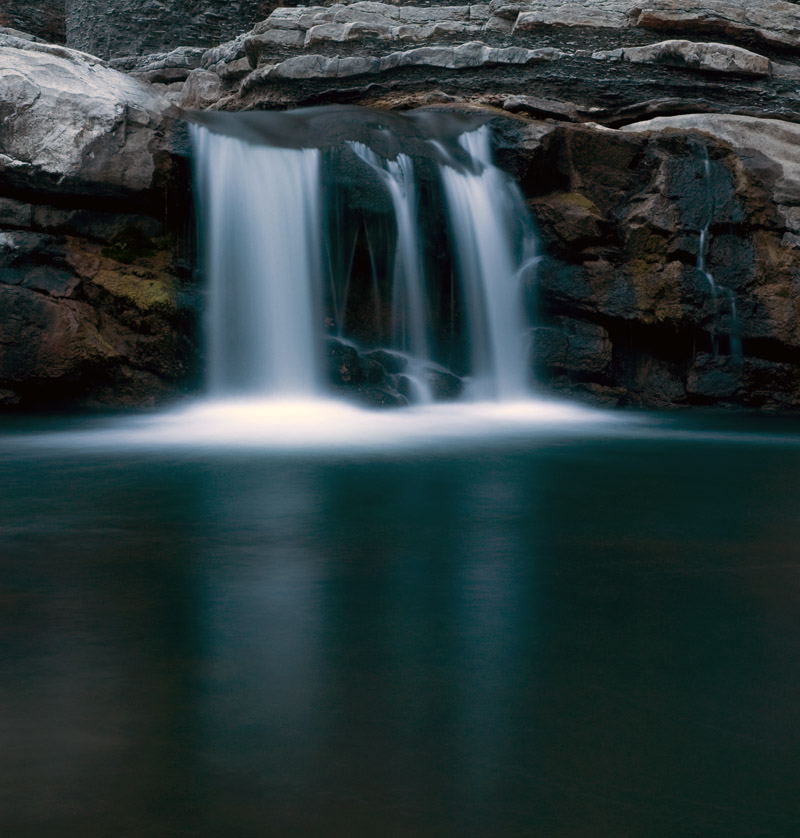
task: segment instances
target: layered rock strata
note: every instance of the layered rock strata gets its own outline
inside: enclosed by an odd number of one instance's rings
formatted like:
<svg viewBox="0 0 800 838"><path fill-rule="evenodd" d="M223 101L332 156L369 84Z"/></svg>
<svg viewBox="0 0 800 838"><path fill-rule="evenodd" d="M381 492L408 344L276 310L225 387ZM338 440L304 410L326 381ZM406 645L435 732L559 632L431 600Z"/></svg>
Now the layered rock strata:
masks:
<svg viewBox="0 0 800 838"><path fill-rule="evenodd" d="M701 12L693 0L667 0L552 3L547 0L513 3L496 1L466 5L407 6L375 2L279 8L249 32L190 58L166 54L120 66L151 81L170 84L169 97L187 107L276 108L336 101L398 107L456 100L493 106L532 115L617 126L652 116L703 111L795 119L800 9L790 2L770 2L768 13L740 0L704 3Z"/></svg>

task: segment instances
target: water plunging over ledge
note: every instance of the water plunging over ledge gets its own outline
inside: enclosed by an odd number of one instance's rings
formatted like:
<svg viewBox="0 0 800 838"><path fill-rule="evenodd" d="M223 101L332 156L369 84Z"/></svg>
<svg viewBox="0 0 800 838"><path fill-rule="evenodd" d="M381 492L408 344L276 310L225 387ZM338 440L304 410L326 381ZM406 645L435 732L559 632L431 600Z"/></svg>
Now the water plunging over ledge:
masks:
<svg viewBox="0 0 800 838"><path fill-rule="evenodd" d="M185 407L94 427L91 434L68 432L49 442L105 447L249 447L286 450L333 449L386 453L499 443L594 425L608 429L611 415L587 407L534 397L531 385L530 323L525 295L535 277L538 243L522 194L512 179L493 164L486 115L421 111L402 116L346 106L285 113L199 113L193 126L200 242L207 280L207 395ZM391 390L402 410L374 411L337 396L331 384L354 375L359 364L365 388ZM636 424L613 413L618 425Z"/></svg>
<svg viewBox="0 0 800 838"><path fill-rule="evenodd" d="M530 396L531 362L522 281L530 288L535 271L537 244L533 225L518 186L492 162L489 128L475 115L424 112L403 116L353 108L324 108L281 114L204 114L191 128L194 143L198 201L208 287L208 393L213 398L319 398L330 394L325 372L325 337L372 354L369 375L410 402L428 402L438 394L431 380L464 381L466 399L519 400Z"/></svg>

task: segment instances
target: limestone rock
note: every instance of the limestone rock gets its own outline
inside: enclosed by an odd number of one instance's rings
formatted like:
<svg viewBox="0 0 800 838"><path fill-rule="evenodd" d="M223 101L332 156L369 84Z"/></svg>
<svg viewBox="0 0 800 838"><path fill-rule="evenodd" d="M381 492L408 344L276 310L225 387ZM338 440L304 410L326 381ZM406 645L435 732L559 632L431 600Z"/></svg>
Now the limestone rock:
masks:
<svg viewBox="0 0 800 838"><path fill-rule="evenodd" d="M156 137L170 105L149 86L111 68L94 58L62 48L33 45L32 48L0 47L0 179L15 185L64 192L86 191L88 187L104 193L126 193L147 190L154 184Z"/></svg>
<svg viewBox="0 0 800 838"><path fill-rule="evenodd" d="M155 83L163 83L167 84L185 80L191 71L200 66L206 52L204 48L179 47L169 52L150 54L139 57L130 57L113 60L109 63L113 68L118 69L136 78Z"/></svg>
<svg viewBox="0 0 800 838"><path fill-rule="evenodd" d="M202 109L213 106L220 97L222 89L222 81L218 75L207 70L195 69L188 76L182 88L178 103L185 109Z"/></svg>
<svg viewBox="0 0 800 838"><path fill-rule="evenodd" d="M673 67L727 74L737 74L756 77L767 77L771 75L771 62L768 58L739 47L715 43L699 43L683 40L670 40L643 46L629 47L609 52L600 51L593 54L593 59L616 58L638 64L662 64Z"/></svg>

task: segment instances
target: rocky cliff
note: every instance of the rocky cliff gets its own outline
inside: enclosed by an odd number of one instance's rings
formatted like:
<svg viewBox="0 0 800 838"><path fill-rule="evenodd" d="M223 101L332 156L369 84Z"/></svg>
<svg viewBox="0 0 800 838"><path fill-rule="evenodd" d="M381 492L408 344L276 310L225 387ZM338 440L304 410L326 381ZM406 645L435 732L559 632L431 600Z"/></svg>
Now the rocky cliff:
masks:
<svg viewBox="0 0 800 838"><path fill-rule="evenodd" d="M8 34L0 36L0 331L0 405L52 404L134 406L153 404L190 378L193 359L191 305L181 301L188 272L175 239L184 222L171 216L164 199L174 187L175 175L167 141L170 106L150 86L110 69L103 61L58 47L31 42Z"/></svg>
<svg viewBox="0 0 800 838"><path fill-rule="evenodd" d="M177 232L164 210L165 196L182 164L165 146L170 104L187 109L263 109L336 102L402 109L422 106L491 108L498 162L519 177L547 248L536 283L527 293L538 314L535 361L544 387L597 403L669 407L696 403L788 408L800 405L800 339L795 302L800 281L800 167L797 162L800 62L800 5L779 0L757 5L743 0L600 0L493 2L466 5L357 3L277 8L248 31L212 47L188 36L180 48L115 60L117 70L71 53L49 53L69 79L77 145L51 161L47 113L61 107L56 81L41 85L34 46L7 42L4 51L16 50L0 70L0 106L15 116L0 127L0 192L11 207L0 218L0 236L8 236L1 289L9 298L35 301L35 317L5 319L0 384L9 402L59 391L89 399L135 401L172 391L191 379L191 278L165 242ZM145 24L130 36L134 52L160 49L174 40L149 41ZM56 291L32 287L42 265L62 278ZM74 359L63 373L65 352L49 344L49 334L70 336ZM102 74L111 98L100 108L91 92ZM135 269L114 258L116 243L135 257ZM165 290L143 309L140 289ZM69 255L76 246L91 267ZM108 388L91 383L105 374Z"/></svg>

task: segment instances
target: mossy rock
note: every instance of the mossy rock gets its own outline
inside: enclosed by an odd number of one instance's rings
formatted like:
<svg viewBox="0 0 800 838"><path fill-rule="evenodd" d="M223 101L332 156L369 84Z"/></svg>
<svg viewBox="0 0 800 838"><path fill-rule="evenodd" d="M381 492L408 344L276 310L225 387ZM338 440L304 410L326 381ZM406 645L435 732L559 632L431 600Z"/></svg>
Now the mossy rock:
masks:
<svg viewBox="0 0 800 838"><path fill-rule="evenodd" d="M100 270L92 281L116 297L121 298L132 304L141 311L146 312L160 311L166 313L174 312L176 307L174 282L171 277L165 276L140 277L132 273L125 273L109 270Z"/></svg>
<svg viewBox="0 0 800 838"><path fill-rule="evenodd" d="M130 264L140 259L150 257L156 250L156 246L152 240L140 230L134 227L127 227L112 236L107 246L103 248L102 255L121 263Z"/></svg>

